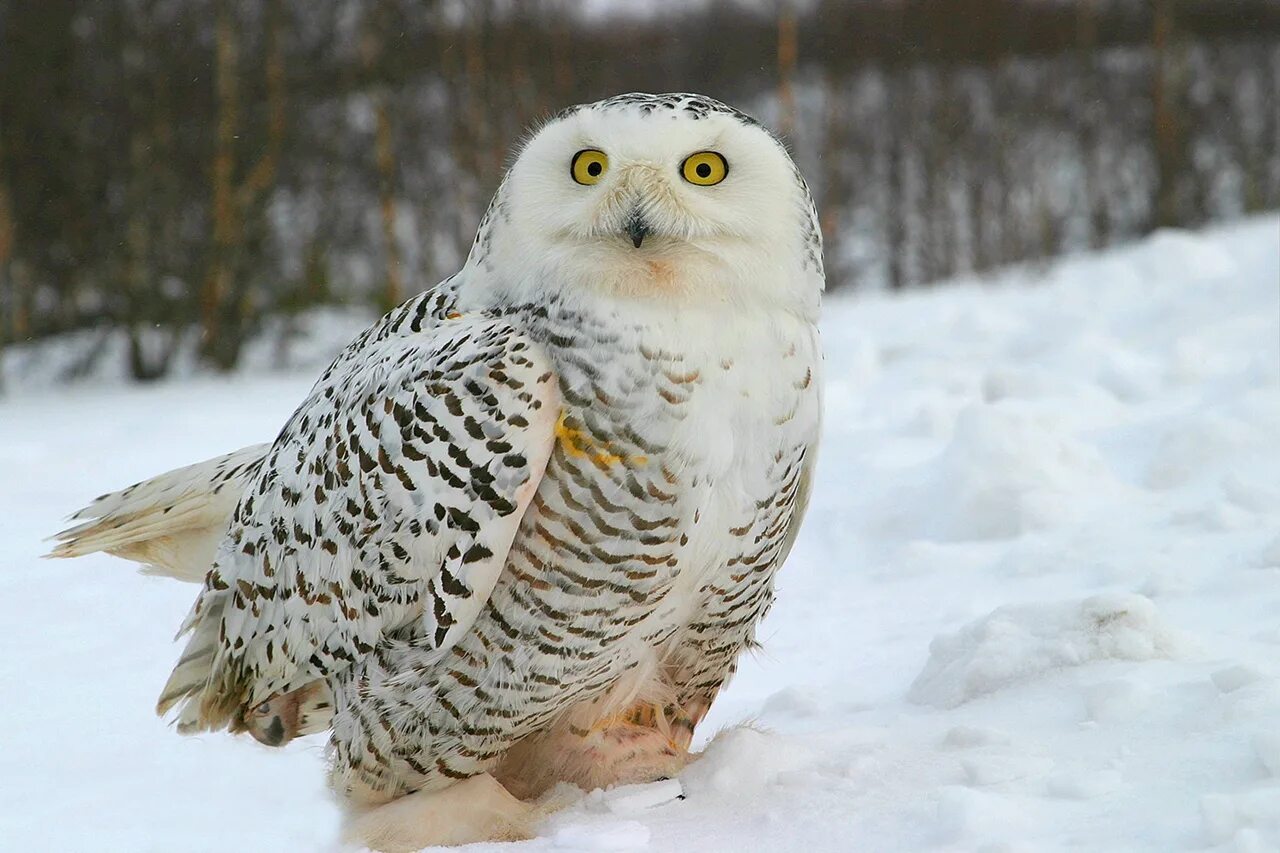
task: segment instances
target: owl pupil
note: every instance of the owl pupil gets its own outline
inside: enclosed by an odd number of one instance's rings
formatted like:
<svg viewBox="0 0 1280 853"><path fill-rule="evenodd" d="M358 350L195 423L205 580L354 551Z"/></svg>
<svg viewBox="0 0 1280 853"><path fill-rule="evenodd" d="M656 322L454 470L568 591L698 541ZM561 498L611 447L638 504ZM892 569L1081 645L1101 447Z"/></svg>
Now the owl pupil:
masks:
<svg viewBox="0 0 1280 853"><path fill-rule="evenodd" d="M586 170L589 175L595 177L600 175L602 171L602 165L598 162L592 162L587 165Z"/></svg>
<svg viewBox="0 0 1280 853"><path fill-rule="evenodd" d="M709 164L705 163L700 163L695 168L696 174L703 179L708 178L711 174L712 170Z"/></svg>

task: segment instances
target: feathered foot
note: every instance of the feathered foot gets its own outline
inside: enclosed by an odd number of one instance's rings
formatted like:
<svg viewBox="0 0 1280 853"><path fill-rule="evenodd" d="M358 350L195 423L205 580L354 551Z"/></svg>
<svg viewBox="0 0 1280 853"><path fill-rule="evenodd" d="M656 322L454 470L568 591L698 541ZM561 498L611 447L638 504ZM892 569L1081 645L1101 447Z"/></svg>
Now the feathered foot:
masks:
<svg viewBox="0 0 1280 853"><path fill-rule="evenodd" d="M580 728L570 723L563 723L550 731L527 738L510 749L494 774L514 795L524 798L536 797L561 781L589 790L620 785L645 783L676 776L690 760L683 724L674 725L667 708L647 703L639 703L622 714L602 720L589 728Z"/></svg>
<svg viewBox="0 0 1280 853"><path fill-rule="evenodd" d="M448 846L487 841L511 841L533 838L535 824L547 814L548 809L518 800L487 773L469 778L442 790L414 792L389 803L353 813L344 828L344 841L365 846L381 853L407 853L434 845Z"/></svg>
<svg viewBox="0 0 1280 853"><path fill-rule="evenodd" d="M670 724L672 739L680 747L686 750L690 747L695 729L709 712L714 696L695 697L682 707L672 705L667 708Z"/></svg>

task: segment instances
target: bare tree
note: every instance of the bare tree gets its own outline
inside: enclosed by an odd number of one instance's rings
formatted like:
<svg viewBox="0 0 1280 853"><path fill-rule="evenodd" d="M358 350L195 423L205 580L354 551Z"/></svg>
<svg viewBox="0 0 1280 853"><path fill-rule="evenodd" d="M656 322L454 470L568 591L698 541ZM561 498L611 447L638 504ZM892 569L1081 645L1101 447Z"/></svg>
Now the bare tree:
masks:
<svg viewBox="0 0 1280 853"><path fill-rule="evenodd" d="M887 284L892 289L902 289L908 285L907 259L908 245L907 222L910 212L910 201L907 191L907 166L905 154L909 132L905 124L907 120L904 109L892 111L885 126L887 154L883 219L885 231L884 252L887 264ZM907 96L908 84L906 71L899 70L892 73L886 81L888 103L903 105L910 103Z"/></svg>
<svg viewBox="0 0 1280 853"><path fill-rule="evenodd" d="M267 0L267 56L265 71L268 111L266 142L262 154L241 180L237 182L237 139L241 128L239 74L239 32L233 0L218 0L215 31L216 48L215 77L217 120L212 172L213 220L211 264L202 290L201 313L203 326L202 351L207 360L221 369L233 368L245 340L250 310L247 279L239 273L240 252L245 238L245 219L254 205L259 204L274 181L284 137L286 117L285 80L282 39L283 22L279 0Z"/></svg>
<svg viewBox="0 0 1280 853"><path fill-rule="evenodd" d="M777 90L779 106L778 131L784 137L790 136L794 130L796 117L796 109L793 82L799 53L796 11L790 0L782 0L779 5L777 24L777 53L778 83Z"/></svg>
<svg viewBox="0 0 1280 853"><path fill-rule="evenodd" d="M5 160L0 148L0 307L8 306L9 310L0 314L0 390L3 390L4 380L3 359L6 343L12 339L19 339L20 330L17 323L18 301L14 279L10 273L10 263L13 255L14 239L14 229L9 199L8 184L4 166Z"/></svg>
<svg viewBox="0 0 1280 853"><path fill-rule="evenodd" d="M1102 79L1099 71L1098 26L1098 13L1097 0L1080 0L1077 11L1077 42L1076 53L1080 84L1078 134L1082 172L1082 191L1084 202L1089 207L1089 246L1099 248L1109 244L1111 228L1107 201L1106 180L1102 135L1104 131L1102 109Z"/></svg>
<svg viewBox="0 0 1280 853"><path fill-rule="evenodd" d="M399 304L405 297L400 248L397 233L396 159L389 106L390 96L386 82L374 82L371 86L370 95L374 117L374 151L377 176L379 210L385 263L381 307L385 310ZM361 60L368 79L376 81L382 57L387 18L385 5L378 0L374 0L372 10L366 14L360 41Z"/></svg>
<svg viewBox="0 0 1280 853"><path fill-rule="evenodd" d="M1153 0L1152 29L1152 117L1153 149L1156 171L1152 205L1152 228L1180 225L1179 184L1188 159L1185 141L1185 129L1179 96L1182 90L1185 69L1175 30L1175 12L1173 0Z"/></svg>

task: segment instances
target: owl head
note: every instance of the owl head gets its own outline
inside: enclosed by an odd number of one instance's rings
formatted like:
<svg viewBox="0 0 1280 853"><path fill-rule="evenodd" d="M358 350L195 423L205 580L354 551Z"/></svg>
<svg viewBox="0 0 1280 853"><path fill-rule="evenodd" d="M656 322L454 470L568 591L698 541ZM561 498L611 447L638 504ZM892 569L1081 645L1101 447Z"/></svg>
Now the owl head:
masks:
<svg viewBox="0 0 1280 853"><path fill-rule="evenodd" d="M607 298L715 306L750 305L815 314L823 284L821 240L810 192L781 142L752 117L702 95L633 93L567 109L536 131L524 145L504 179L477 236L469 262L514 298Z"/></svg>

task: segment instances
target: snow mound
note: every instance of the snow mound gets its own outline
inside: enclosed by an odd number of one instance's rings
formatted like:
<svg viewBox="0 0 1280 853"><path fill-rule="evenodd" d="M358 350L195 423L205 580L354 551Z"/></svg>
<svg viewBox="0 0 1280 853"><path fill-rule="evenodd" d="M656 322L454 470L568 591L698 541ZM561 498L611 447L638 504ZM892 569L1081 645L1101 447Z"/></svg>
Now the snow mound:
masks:
<svg viewBox="0 0 1280 853"><path fill-rule="evenodd" d="M1118 488L1099 453L1051 420L987 404L974 404L959 413L950 442L938 456L905 475L906 482L888 502L888 511L881 514L881 533L940 541L1007 539L1071 520L1101 494Z"/></svg>
<svg viewBox="0 0 1280 853"><path fill-rule="evenodd" d="M1210 282L1228 278L1236 274L1239 268L1237 260L1223 247L1201 234L1181 229L1167 228L1155 232L1134 256L1136 270L1150 280L1177 279L1188 282Z"/></svg>
<svg viewBox="0 0 1280 853"><path fill-rule="evenodd" d="M810 767L814 758L794 742L751 727L740 726L719 732L700 756L681 776L684 791L689 797L720 796L744 797L762 791L784 779L786 775Z"/></svg>
<svg viewBox="0 0 1280 853"><path fill-rule="evenodd" d="M1107 594L1069 602L1001 607L955 632L938 636L931 642L929 659L907 694L911 702L943 708L951 708L1058 669L1111 659L1141 661L1172 656L1177 644L1173 634L1162 622L1153 601L1135 594Z"/></svg>
<svg viewBox="0 0 1280 853"><path fill-rule="evenodd" d="M1200 802L1203 833L1208 842L1214 845L1234 841L1236 850L1251 851L1275 850L1262 840L1280 836L1280 788L1269 788L1240 794L1212 794L1204 796Z"/></svg>
<svg viewBox="0 0 1280 853"><path fill-rule="evenodd" d="M1265 767L1268 774L1273 777L1280 778L1280 731L1269 731L1256 733L1251 741L1260 763Z"/></svg>
<svg viewBox="0 0 1280 853"><path fill-rule="evenodd" d="M1023 805L1002 795L957 786L943 789L939 796L937 815L938 840L968 846L979 840L1011 835L1023 830L1032 822ZM985 845L983 849L1003 849L996 845Z"/></svg>

